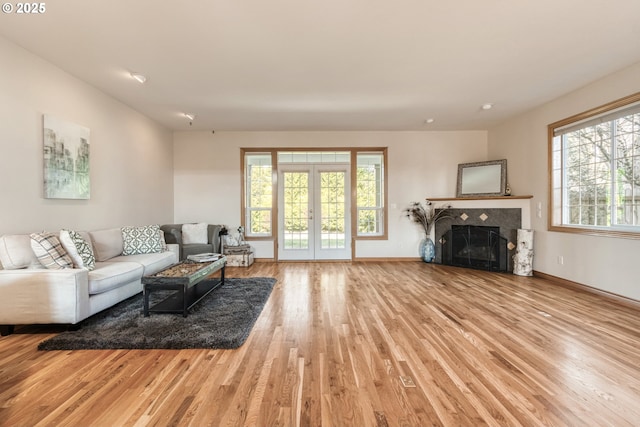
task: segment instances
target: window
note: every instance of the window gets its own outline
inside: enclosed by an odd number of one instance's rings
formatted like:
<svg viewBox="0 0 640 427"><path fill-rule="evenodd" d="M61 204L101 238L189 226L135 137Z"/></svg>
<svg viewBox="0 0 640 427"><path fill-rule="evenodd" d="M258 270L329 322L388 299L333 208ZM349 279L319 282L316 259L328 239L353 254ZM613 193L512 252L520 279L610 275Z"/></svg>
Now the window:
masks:
<svg viewBox="0 0 640 427"><path fill-rule="evenodd" d="M277 221L274 215L277 198L276 183L273 177L278 165L311 163L320 164L342 163L351 165L351 187L345 197L351 197L351 213L340 213L350 222L352 232L358 239L386 239L386 173L386 165L387 149L383 147L348 148L308 151L300 149L263 148L259 149L243 148L241 157L243 162L243 203L242 208L244 217L245 237L252 239L273 239L277 234Z"/></svg>
<svg viewBox="0 0 640 427"><path fill-rule="evenodd" d="M554 124L549 125L551 172L551 200L552 218L550 230L582 232L640 238L640 93L610 104Z"/></svg>
<svg viewBox="0 0 640 427"><path fill-rule="evenodd" d="M357 236L380 236L384 234L384 153L372 153L358 152L356 156L357 160L356 176Z"/></svg>
<svg viewBox="0 0 640 427"><path fill-rule="evenodd" d="M247 237L267 237L272 235L273 188L272 177L272 158L271 153L246 153L244 158L245 162L245 219L246 228L245 233Z"/></svg>

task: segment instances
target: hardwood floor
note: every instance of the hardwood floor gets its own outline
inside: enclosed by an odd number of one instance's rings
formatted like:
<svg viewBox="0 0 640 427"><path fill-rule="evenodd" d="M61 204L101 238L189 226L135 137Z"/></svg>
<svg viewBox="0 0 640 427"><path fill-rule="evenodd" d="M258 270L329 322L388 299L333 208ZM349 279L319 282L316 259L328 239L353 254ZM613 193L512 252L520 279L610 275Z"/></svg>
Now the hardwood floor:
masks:
<svg viewBox="0 0 640 427"><path fill-rule="evenodd" d="M14 335L0 338L0 426L207 426L480 426L529 426L640 425L640 311L597 296L554 285L551 281L412 262L365 262L361 263L259 263L247 268L229 268L227 277L274 276L279 281L246 343L238 350L36 351L37 344L54 333L51 327L17 328Z"/></svg>

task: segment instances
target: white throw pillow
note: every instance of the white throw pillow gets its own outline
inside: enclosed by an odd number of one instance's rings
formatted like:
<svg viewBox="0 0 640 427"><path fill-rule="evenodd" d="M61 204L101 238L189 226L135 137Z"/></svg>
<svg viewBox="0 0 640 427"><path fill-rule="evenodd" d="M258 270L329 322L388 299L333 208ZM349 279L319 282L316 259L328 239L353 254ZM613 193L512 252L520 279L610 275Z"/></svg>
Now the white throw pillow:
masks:
<svg viewBox="0 0 640 427"><path fill-rule="evenodd" d="M162 244L160 238L160 232L159 225L147 225L149 226L135 227L122 227L123 247L122 255L146 254L162 252Z"/></svg>
<svg viewBox="0 0 640 427"><path fill-rule="evenodd" d="M208 225L207 223L198 223L194 224L182 224L182 244L208 244L208 237L207 233Z"/></svg>
<svg viewBox="0 0 640 427"><path fill-rule="evenodd" d="M78 268L84 268L90 271L95 269L95 256L90 243L86 241L80 233L72 230L61 230L60 235L60 240L63 246L73 261L74 265Z"/></svg>

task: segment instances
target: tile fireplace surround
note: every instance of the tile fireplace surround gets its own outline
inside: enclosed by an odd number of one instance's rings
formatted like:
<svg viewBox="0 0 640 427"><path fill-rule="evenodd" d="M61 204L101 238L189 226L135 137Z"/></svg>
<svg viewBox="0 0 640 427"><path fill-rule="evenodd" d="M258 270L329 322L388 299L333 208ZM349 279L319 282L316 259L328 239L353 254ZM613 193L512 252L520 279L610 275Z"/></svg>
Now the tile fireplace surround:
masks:
<svg viewBox="0 0 640 427"><path fill-rule="evenodd" d="M442 263L442 251L441 244L442 238L450 229L452 225L465 225L499 227L501 236L507 238L508 260L508 271L513 272L513 258L517 244L517 228L530 228L530 199L513 199L505 198L503 199L480 199L466 200L454 199L450 200L442 199L434 202L437 210L440 206L451 205L449 211L451 218L444 218L436 223L434 229L434 241L436 248L436 263Z"/></svg>

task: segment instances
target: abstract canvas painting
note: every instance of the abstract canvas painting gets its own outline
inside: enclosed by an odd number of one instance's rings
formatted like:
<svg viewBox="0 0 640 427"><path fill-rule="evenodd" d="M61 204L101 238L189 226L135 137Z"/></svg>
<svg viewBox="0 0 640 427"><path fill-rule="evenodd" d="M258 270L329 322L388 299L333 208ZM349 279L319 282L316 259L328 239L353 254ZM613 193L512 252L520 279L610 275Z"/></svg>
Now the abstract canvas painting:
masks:
<svg viewBox="0 0 640 427"><path fill-rule="evenodd" d="M44 115L44 197L62 199L90 199L90 164L89 160L90 130L85 127L58 119L49 115Z"/></svg>

